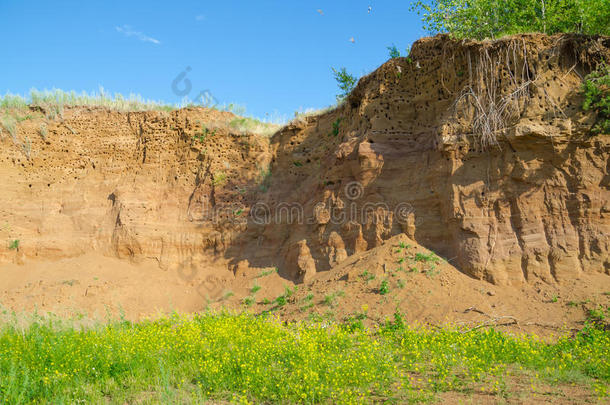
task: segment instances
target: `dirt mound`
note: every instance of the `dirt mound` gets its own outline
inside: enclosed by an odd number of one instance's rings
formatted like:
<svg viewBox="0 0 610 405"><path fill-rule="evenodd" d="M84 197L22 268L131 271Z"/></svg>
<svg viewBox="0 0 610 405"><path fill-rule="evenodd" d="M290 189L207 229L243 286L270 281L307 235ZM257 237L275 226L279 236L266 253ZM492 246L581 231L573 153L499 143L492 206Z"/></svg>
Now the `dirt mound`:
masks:
<svg viewBox="0 0 610 405"><path fill-rule="evenodd" d="M370 326L392 319L396 312L400 312L408 323L468 325L495 325L508 327L512 330L544 334L564 332L581 327L582 321L589 310L610 304L607 275L597 273L586 275L569 283L551 285L541 281L516 288L499 287L467 276L433 252L424 248L402 233L389 239L379 246L350 256L329 271L315 274L307 283L295 285L278 280L276 273L262 270L239 272L232 286L235 295L227 296L211 306L215 309L226 307L234 309L247 308L258 313L274 313L287 320L318 320L358 322Z"/></svg>
<svg viewBox="0 0 610 405"><path fill-rule="evenodd" d="M259 312L275 308L289 319L326 314L345 319L357 312L378 320L400 308L411 320L468 322L476 320L536 325L547 322L556 328L581 318L588 305L607 304L610 272L608 136L589 134L596 117L581 110L580 82L599 60L610 57L608 37L522 35L491 42L454 41L442 35L417 41L409 58L392 59L362 80L344 104L324 114L295 120L270 138L241 130L244 121L230 113L194 108L170 112L119 112L101 108L67 108L61 117L51 119L44 109L3 112L15 115L19 124L2 132L0 156L0 237L6 241L0 252L0 303L13 309L81 309L97 313L122 307L132 319L163 310L191 311L220 306L251 306Z"/></svg>

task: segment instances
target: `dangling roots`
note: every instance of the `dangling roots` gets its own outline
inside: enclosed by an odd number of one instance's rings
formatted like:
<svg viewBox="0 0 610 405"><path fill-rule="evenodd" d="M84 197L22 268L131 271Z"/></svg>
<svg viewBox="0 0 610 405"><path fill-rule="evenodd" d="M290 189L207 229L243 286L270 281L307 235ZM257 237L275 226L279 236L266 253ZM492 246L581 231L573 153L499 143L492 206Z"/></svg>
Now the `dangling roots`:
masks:
<svg viewBox="0 0 610 405"><path fill-rule="evenodd" d="M454 103L455 114L472 117L472 131L476 146L483 150L499 145L497 138L505 129L512 118L520 116L527 104L530 97L531 87L537 79L530 69L527 58L527 49L524 40L522 48L518 41L511 41L504 54L499 53L490 56L489 47L483 48L478 55L474 72L472 66L472 58L468 52L469 84L465 87ZM499 75L504 68L508 74L509 85L502 84Z"/></svg>

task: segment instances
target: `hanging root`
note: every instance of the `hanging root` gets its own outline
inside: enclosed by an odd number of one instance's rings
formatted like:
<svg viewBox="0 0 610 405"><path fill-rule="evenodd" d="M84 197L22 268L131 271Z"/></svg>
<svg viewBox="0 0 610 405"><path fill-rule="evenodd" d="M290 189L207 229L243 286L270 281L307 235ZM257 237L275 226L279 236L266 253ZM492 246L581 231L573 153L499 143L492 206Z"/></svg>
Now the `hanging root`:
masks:
<svg viewBox="0 0 610 405"><path fill-rule="evenodd" d="M499 146L498 135L503 133L509 123L520 116L527 105L536 77L532 72L527 60L527 50L524 40L521 48L519 41L511 41L507 48L505 53L490 54L489 47L482 48L477 57L474 70L471 56L468 52L469 83L457 98L454 104L455 113L459 116L469 119L472 123L472 134L477 147L484 150L494 146Z"/></svg>

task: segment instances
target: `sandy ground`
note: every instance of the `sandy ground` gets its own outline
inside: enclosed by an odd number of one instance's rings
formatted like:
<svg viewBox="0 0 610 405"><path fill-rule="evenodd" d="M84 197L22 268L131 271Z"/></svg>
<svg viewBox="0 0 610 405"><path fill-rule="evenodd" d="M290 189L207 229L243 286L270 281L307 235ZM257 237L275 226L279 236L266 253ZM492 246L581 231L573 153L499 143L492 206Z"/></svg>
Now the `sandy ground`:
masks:
<svg viewBox="0 0 610 405"><path fill-rule="evenodd" d="M415 258L432 253L404 235L398 235L379 247L353 256L330 271L320 273L307 283L295 284L281 277L271 268L248 268L234 275L218 262L205 267L161 269L156 260L146 260L137 263L92 253L73 258L54 261L28 261L23 265L9 264L0 266L0 303L6 309L18 312L48 312L63 316L83 315L93 319L122 316L132 320L154 317L174 311L184 313L225 309L258 313L272 312L287 320L329 320L342 321L357 315L363 315L366 323L373 325L392 317L399 310L408 322L434 325L455 324L470 327L493 325L512 331L552 335L572 332L582 327L587 310L610 305L610 287L605 274L587 275L559 284L536 283L519 287L501 287L466 276L444 260L425 262ZM282 295L287 299L285 305L278 305L277 299ZM383 292L382 284L388 288Z"/></svg>

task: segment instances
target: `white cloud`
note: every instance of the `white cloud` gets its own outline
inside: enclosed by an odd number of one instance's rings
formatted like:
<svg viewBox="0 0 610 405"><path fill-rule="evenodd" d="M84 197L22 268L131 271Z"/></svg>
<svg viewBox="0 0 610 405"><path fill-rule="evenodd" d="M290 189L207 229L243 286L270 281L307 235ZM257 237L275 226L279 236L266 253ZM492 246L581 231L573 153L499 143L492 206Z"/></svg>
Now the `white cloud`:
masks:
<svg viewBox="0 0 610 405"><path fill-rule="evenodd" d="M146 35L142 32L134 31L130 25L124 25L120 27L115 27L116 31L123 34L128 37L135 37L141 41L146 42L150 42L154 44L158 45L162 42L156 39Z"/></svg>

